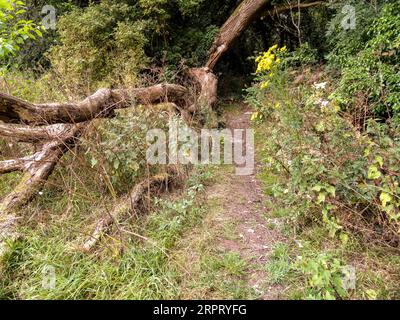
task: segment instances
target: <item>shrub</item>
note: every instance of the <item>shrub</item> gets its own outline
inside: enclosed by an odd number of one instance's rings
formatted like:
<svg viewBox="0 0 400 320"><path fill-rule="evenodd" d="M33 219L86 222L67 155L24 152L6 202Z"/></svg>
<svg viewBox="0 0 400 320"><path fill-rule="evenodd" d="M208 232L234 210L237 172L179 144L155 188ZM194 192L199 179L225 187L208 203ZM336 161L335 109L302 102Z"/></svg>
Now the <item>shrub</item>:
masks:
<svg viewBox="0 0 400 320"><path fill-rule="evenodd" d="M399 57L400 39L400 22L398 18L400 8L399 2L384 5L380 13L375 19L367 18L367 14L373 17L377 14L370 7L368 11L364 8L358 15L363 24L367 25L365 30L358 24L356 30L350 31L350 35L343 36L343 31L331 39L335 41L335 45L329 57L331 65L339 65L342 73L337 90L335 91L334 96L344 109L352 112L355 118L361 119L361 125L370 116L384 120L393 118L398 119L400 108L400 61Z"/></svg>
<svg viewBox="0 0 400 320"><path fill-rule="evenodd" d="M400 145L397 136L398 126L381 124L369 119L367 132L359 133L341 112L335 100L329 98L329 82L315 84L312 88L305 86L299 90L291 91L288 87L288 74L283 63L276 65L272 76L266 74L259 76L255 85L250 91L248 100L257 109L252 120L268 122L265 134L270 138L264 141L264 170L277 178L269 188L269 193L274 196L280 207L290 207L296 221L304 224L313 221L324 225L331 237L338 237L345 243L348 237L346 232L354 232L367 238L384 239L394 244L398 243L400 222L399 207L399 152ZM262 85L268 80L268 86Z"/></svg>
<svg viewBox="0 0 400 320"><path fill-rule="evenodd" d="M103 1L97 5L92 5L85 9L76 8L70 13L60 18L59 22L60 44L51 49L50 59L54 68L64 79L66 83L74 84L76 91L88 93L102 86L108 86L122 83L135 84L137 80L137 72L146 65L147 59L144 51L144 47L147 41L144 33L146 25L144 21L135 18L137 13L128 4Z"/></svg>

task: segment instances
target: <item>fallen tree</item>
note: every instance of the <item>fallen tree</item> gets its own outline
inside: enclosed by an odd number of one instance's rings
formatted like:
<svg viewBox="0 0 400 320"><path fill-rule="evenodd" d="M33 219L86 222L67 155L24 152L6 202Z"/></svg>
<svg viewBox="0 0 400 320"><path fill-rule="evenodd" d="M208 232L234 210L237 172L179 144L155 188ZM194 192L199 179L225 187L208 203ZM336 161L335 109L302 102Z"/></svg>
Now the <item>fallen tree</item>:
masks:
<svg viewBox="0 0 400 320"><path fill-rule="evenodd" d="M185 76L189 79L185 85L177 84L157 84L153 86L142 88L112 89L104 88L99 90L92 95L80 102L34 104L0 92L0 135L14 138L18 141L33 143L40 149L32 155L20 158L0 161L0 174L16 171L22 172L22 179L16 188L0 202L0 250L4 251L6 247L6 242L17 237L18 210L35 196L41 189L61 157L78 143L81 133L93 119L113 117L115 109L131 107L135 105L152 105L160 103L170 103L185 116L188 112L192 114L203 108L212 108L217 101L217 91L218 79L212 71L224 53L228 51L247 27L256 19L267 12L281 12L295 8L307 8L323 2L304 4L296 3L270 9L270 0L243 0L221 28L210 51L208 60L203 68L193 68L188 70ZM82 245L84 249L89 250L96 244L107 227L125 211L129 209L128 203L133 199L138 202L140 197L135 195L142 193L145 184L140 184L134 188L129 198L121 199L114 212L109 218L103 218L96 227L93 236ZM150 184L163 182L161 178L155 177L150 179ZM189 87L196 87L196 97L191 97Z"/></svg>

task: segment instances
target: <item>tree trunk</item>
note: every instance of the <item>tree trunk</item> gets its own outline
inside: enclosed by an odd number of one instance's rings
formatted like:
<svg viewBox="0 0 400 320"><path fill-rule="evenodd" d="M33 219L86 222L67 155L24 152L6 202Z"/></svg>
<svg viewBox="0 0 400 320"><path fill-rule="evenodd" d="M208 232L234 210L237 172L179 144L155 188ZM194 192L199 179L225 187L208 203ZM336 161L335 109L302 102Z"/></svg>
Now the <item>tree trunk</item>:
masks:
<svg viewBox="0 0 400 320"><path fill-rule="evenodd" d="M269 0L244 0L221 28L219 33L210 51L208 62L206 63L206 67L213 69L223 54L231 48L235 41L251 23L255 19L260 15L262 11L270 2Z"/></svg>

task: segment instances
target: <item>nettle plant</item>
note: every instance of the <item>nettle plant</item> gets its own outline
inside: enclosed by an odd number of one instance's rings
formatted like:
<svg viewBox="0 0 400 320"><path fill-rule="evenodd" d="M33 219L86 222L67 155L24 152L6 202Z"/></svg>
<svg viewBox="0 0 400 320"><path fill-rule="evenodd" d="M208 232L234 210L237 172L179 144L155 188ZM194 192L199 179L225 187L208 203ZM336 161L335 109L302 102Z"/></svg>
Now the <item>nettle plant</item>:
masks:
<svg viewBox="0 0 400 320"><path fill-rule="evenodd" d="M0 0L0 60L6 59L10 56L14 55L20 50L22 45L29 39L36 40L37 38L42 36L43 27L39 26L32 20L27 20L23 18L26 11L25 3L23 1L7 0Z"/></svg>
<svg viewBox="0 0 400 320"><path fill-rule="evenodd" d="M298 257L297 261L294 264L294 269L301 272L306 278L308 288L305 290L307 298L311 300L319 300L323 299L328 300L334 300L337 298L343 299L348 298L349 294L344 281L348 275L346 273L346 267L340 260L329 253L322 253L314 257Z"/></svg>

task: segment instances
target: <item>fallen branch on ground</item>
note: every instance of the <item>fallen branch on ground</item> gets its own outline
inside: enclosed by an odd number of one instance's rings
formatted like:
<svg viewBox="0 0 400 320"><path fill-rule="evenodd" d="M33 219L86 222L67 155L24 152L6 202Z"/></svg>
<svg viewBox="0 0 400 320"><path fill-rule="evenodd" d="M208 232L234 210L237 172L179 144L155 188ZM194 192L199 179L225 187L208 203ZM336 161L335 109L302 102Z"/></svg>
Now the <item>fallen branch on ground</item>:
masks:
<svg viewBox="0 0 400 320"><path fill-rule="evenodd" d="M116 204L111 212L104 215L97 223L92 234L83 244L78 246L79 250L87 252L91 251L105 234L107 233L113 224L121 221L128 212L133 212L135 213L140 210L140 206L146 193L153 189L167 184L170 177L170 174L160 174L142 182L136 185L128 196L124 197Z"/></svg>

